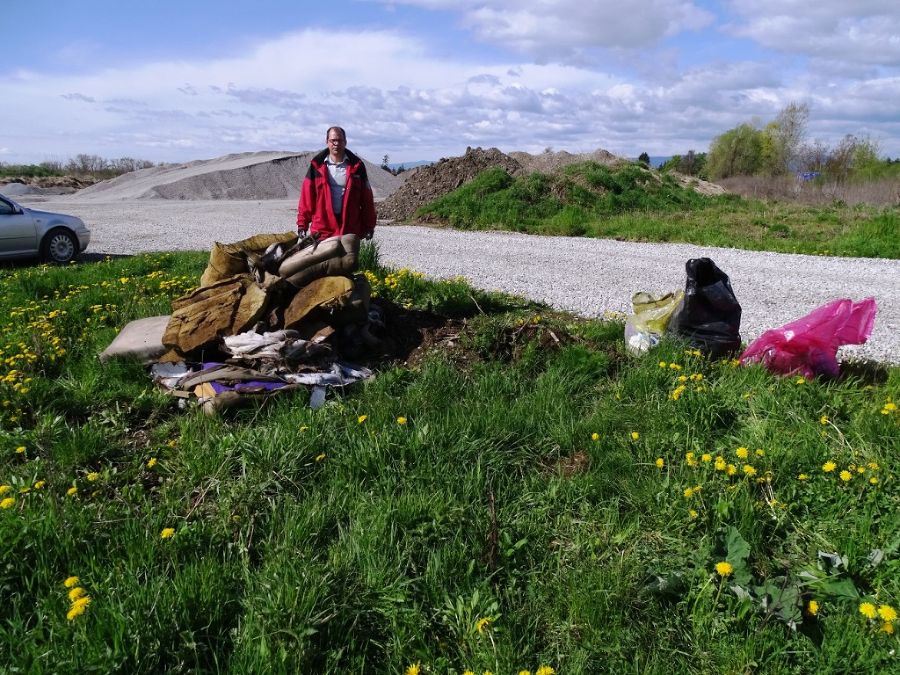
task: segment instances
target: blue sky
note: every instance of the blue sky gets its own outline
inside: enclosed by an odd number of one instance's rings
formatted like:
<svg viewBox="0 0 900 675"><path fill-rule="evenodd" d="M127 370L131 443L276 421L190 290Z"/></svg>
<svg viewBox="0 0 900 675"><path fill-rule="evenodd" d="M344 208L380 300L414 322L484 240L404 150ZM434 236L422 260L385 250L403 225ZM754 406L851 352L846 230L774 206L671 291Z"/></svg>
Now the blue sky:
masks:
<svg viewBox="0 0 900 675"><path fill-rule="evenodd" d="M102 0L34 0L3 7L4 51L0 71L7 92L0 110L0 162L36 162L84 153L175 162L257 150L308 150L324 146L325 128L336 123L347 128L350 148L376 162L387 153L393 163L460 155L468 145L539 152L545 148L582 152L602 148L623 156L660 155L707 150L714 136L743 122L765 124L790 102L806 103L810 110L808 141L835 145L846 133L871 138L889 156L900 158L900 3L895 0L720 0L362 0L302 1L158 0L142 3Z"/></svg>

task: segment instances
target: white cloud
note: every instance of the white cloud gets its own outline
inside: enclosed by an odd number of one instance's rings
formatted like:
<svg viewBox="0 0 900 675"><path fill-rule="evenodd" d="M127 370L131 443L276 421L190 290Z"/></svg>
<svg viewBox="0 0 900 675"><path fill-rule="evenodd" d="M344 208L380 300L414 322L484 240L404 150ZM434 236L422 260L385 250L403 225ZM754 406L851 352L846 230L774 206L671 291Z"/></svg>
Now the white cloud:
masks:
<svg viewBox="0 0 900 675"><path fill-rule="evenodd" d="M584 59L584 50L599 48L642 48L658 43L661 39L685 31L702 29L712 23L714 16L690 0L641 0L625 8L620 0L495 0L491 3L480 0L378 0L388 4L402 4L459 12L462 26L472 30L482 42L500 46L544 60L580 61Z"/></svg>
<svg viewBox="0 0 900 675"><path fill-rule="evenodd" d="M797 53L837 62L846 62L890 66L900 66L900 4L895 0L819 0L812 2L797 0L732 0L730 5L741 19L726 28L733 34L751 39L766 47L790 53Z"/></svg>

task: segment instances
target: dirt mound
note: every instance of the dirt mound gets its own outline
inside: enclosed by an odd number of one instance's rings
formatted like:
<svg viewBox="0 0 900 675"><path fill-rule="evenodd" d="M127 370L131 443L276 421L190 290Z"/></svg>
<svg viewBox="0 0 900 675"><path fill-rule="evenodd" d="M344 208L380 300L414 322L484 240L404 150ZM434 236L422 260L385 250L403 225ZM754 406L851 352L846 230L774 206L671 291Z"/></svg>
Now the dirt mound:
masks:
<svg viewBox="0 0 900 675"><path fill-rule="evenodd" d="M260 152L233 154L214 159L196 161L185 164L158 166L129 173L88 187L76 194L74 199L78 201L112 201L138 199L209 200L246 200L297 199L303 177L316 150L301 153L287 152ZM387 197L403 184L404 179L393 175L371 162L364 160L376 200Z"/></svg>
<svg viewBox="0 0 900 675"><path fill-rule="evenodd" d="M565 151L556 152L548 151L535 155L524 152L511 152L510 156L515 159L521 164L524 173L530 173L537 172L547 174L551 174L566 166L580 162L593 161L610 167L626 161L603 149L598 149L592 152L575 154Z"/></svg>
<svg viewBox="0 0 900 675"><path fill-rule="evenodd" d="M0 184L0 192L10 197L65 195L71 194L94 183L96 181L70 176L45 176L41 177L23 176L5 177Z"/></svg>
<svg viewBox="0 0 900 675"><path fill-rule="evenodd" d="M521 163L496 148L483 149L469 147L463 156L451 158L443 158L437 163L420 168L403 183L391 196L378 206L378 214L380 218L403 220L411 218L417 209L455 190L473 179L484 170L496 167L502 167L511 174L519 174L522 170Z"/></svg>

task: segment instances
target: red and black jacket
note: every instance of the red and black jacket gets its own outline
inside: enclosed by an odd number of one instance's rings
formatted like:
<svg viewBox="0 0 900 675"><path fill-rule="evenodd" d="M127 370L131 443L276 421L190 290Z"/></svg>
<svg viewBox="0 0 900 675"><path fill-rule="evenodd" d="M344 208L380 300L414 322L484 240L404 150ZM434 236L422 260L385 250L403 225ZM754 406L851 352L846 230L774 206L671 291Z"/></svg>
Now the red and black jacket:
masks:
<svg viewBox="0 0 900 675"><path fill-rule="evenodd" d="M298 230L308 229L310 234L314 234L320 239L343 234L356 234L362 238L373 232L376 224L376 214L373 195L368 179L365 165L361 159L352 152L345 150L345 158L347 162L347 180L343 197L342 218L340 223L333 212L330 185L328 179L328 169L325 162L328 152L327 148L314 156L310 162L309 168L301 186L298 208L297 223Z"/></svg>

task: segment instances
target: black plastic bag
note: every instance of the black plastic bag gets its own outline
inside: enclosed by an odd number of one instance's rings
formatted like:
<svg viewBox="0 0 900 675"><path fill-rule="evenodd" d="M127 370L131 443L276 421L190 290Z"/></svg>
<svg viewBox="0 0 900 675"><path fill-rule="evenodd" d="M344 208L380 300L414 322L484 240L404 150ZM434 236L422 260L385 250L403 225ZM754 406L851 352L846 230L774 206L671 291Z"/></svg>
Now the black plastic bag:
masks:
<svg viewBox="0 0 900 675"><path fill-rule="evenodd" d="M728 276L709 258L689 259L686 264L687 277L684 300L672 317L668 326L669 331L687 339L693 347L710 356L719 357L737 352L741 346L740 330L741 308L733 291Z"/></svg>

